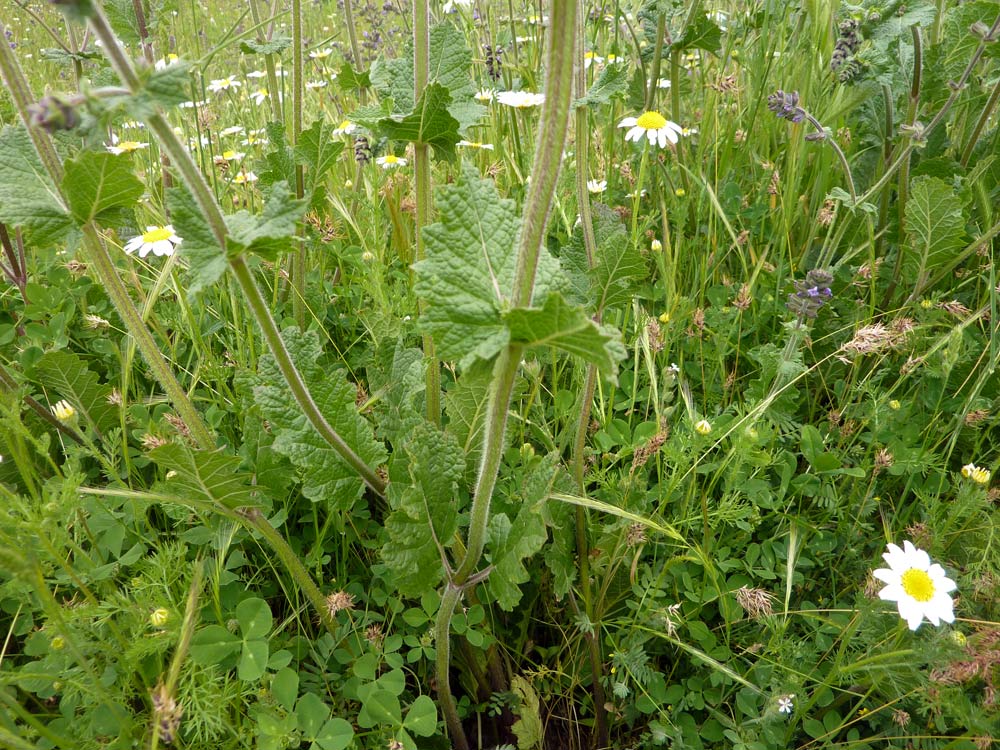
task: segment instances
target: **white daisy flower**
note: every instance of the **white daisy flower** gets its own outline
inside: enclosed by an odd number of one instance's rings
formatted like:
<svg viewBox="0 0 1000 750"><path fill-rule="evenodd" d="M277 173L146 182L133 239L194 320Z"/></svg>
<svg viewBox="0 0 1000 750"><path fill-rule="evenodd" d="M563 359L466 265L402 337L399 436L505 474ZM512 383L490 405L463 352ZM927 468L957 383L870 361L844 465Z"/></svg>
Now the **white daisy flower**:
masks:
<svg viewBox="0 0 1000 750"><path fill-rule="evenodd" d="M316 90L324 88L328 85L328 81L307 81L305 84L305 88L312 90Z"/></svg>
<svg viewBox="0 0 1000 750"><path fill-rule="evenodd" d="M589 68L593 64L600 65L604 63L604 59L591 50L584 53L584 65L585 69Z"/></svg>
<svg viewBox="0 0 1000 750"><path fill-rule="evenodd" d="M682 131L681 126L664 118L658 111L648 111L637 117L627 117L620 122L618 128L630 127L626 135L626 141L640 142L644 137L648 139L649 143L664 148L668 142L676 144Z"/></svg>
<svg viewBox="0 0 1000 750"><path fill-rule="evenodd" d="M269 93L266 88L262 88L255 91L250 94L250 98L254 103L256 105L261 105L269 97Z"/></svg>
<svg viewBox="0 0 1000 750"><path fill-rule="evenodd" d="M588 191L592 194L598 194L604 192L607 188L607 180L588 180L587 185Z"/></svg>
<svg viewBox="0 0 1000 750"><path fill-rule="evenodd" d="M140 258L144 258L151 252L157 256L168 256L172 255L176 246L181 244L182 240L175 232L171 224L164 226L146 226L146 232L131 239L125 244L124 249L128 255L138 251Z"/></svg>
<svg viewBox="0 0 1000 750"><path fill-rule="evenodd" d="M308 57L311 59L320 60L328 58L329 56L333 54L333 49L328 47L322 50L316 50L309 53Z"/></svg>
<svg viewBox="0 0 1000 750"><path fill-rule="evenodd" d="M177 105L179 109L189 109L193 108L202 107L206 105L207 101L197 101L199 102L191 101L182 102Z"/></svg>
<svg viewBox="0 0 1000 750"><path fill-rule="evenodd" d="M155 70L163 70L172 65L179 63L179 58L177 54L169 53L166 57L159 60L154 63Z"/></svg>
<svg viewBox="0 0 1000 750"><path fill-rule="evenodd" d="M208 92L217 93L222 91L235 90L242 86L241 82L230 77L220 79L213 79L207 87Z"/></svg>
<svg viewBox="0 0 1000 750"><path fill-rule="evenodd" d="M989 469L979 467L972 463L969 463L962 467L961 473L963 477L970 479L975 483L984 485L989 484L991 477L991 473Z"/></svg>
<svg viewBox="0 0 1000 750"><path fill-rule="evenodd" d="M219 132L222 137L242 134L245 132L245 128L240 125L236 125L225 128Z"/></svg>
<svg viewBox="0 0 1000 750"><path fill-rule="evenodd" d="M131 153L135 151L149 148L149 143L126 140L120 141L113 138L113 144L105 147L109 152L115 155L120 155L126 153Z"/></svg>
<svg viewBox="0 0 1000 750"><path fill-rule="evenodd" d="M472 6L472 0L447 0L442 7L442 13L449 14L455 11L456 7L463 7L467 8Z"/></svg>
<svg viewBox="0 0 1000 750"><path fill-rule="evenodd" d="M495 99L496 94L495 90L489 89L482 89L473 96L477 101L484 102L491 102Z"/></svg>
<svg viewBox="0 0 1000 750"><path fill-rule="evenodd" d="M259 178L253 171L240 171L233 179L233 183L239 185L255 183Z"/></svg>
<svg viewBox="0 0 1000 750"><path fill-rule="evenodd" d="M873 574L875 578L887 584L878 594L881 600L896 602L900 616L906 621L911 630L917 630L925 616L935 627L942 622L954 623L953 600L949 594L957 588L956 583L947 577L944 570L939 564L931 562L927 552L916 548L910 541L904 541L903 550L893 544L888 544L889 552L882 554L890 568L876 569Z"/></svg>
<svg viewBox="0 0 1000 750"><path fill-rule="evenodd" d="M666 78L659 78L657 81L657 89L669 89L672 84L671 80Z"/></svg>
<svg viewBox="0 0 1000 750"><path fill-rule="evenodd" d="M233 150L226 150L220 155L216 155L213 161L217 164L221 164L227 162L235 162L243 160L246 155L244 152L240 152Z"/></svg>
<svg viewBox="0 0 1000 750"><path fill-rule="evenodd" d="M250 79L258 79L266 77L266 72L257 70L246 73L246 77Z"/></svg>
<svg viewBox="0 0 1000 750"><path fill-rule="evenodd" d="M389 169L406 166L407 162L406 158L397 157L391 154L383 156L376 159L376 163L384 169Z"/></svg>
<svg viewBox="0 0 1000 750"><path fill-rule="evenodd" d="M354 132L357 128L357 124L345 119L332 131L332 135L348 135Z"/></svg>
<svg viewBox="0 0 1000 750"><path fill-rule="evenodd" d="M504 91L496 94L496 101L507 106L518 108L530 108L542 105L545 99L545 94L523 91Z"/></svg>
<svg viewBox="0 0 1000 750"><path fill-rule="evenodd" d="M494 150L494 145L488 143L468 141L469 140L461 140L455 145L462 147L484 150Z"/></svg>

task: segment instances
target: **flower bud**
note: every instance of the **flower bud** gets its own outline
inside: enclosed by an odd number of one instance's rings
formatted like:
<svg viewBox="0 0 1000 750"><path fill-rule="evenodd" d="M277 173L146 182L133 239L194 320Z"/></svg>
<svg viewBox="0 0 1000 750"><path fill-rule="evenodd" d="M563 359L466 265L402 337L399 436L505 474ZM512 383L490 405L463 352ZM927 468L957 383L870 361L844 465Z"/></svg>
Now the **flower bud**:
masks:
<svg viewBox="0 0 1000 750"><path fill-rule="evenodd" d="M30 124L51 133L62 130L71 130L80 124L80 118L76 108L77 102L70 98L65 98L59 95L50 95L42 98L36 103L29 106L29 112Z"/></svg>

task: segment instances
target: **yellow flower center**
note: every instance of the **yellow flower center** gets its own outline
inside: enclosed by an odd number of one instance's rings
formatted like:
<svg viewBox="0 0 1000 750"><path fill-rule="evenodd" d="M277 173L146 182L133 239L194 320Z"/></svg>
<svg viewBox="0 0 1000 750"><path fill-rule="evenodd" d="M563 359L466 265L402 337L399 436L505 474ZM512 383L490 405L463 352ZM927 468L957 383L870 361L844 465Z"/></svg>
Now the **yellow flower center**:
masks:
<svg viewBox="0 0 1000 750"><path fill-rule="evenodd" d="M161 227L144 233L142 237L144 243L153 243L168 239L173 236L173 232L165 227Z"/></svg>
<svg viewBox="0 0 1000 750"><path fill-rule="evenodd" d="M387 155L384 159L384 163L389 164L394 164L398 162L398 158L393 155Z"/></svg>
<svg viewBox="0 0 1000 750"><path fill-rule="evenodd" d="M236 152L232 150L227 150L223 152L223 158L227 160L232 159L236 156Z"/></svg>
<svg viewBox="0 0 1000 750"><path fill-rule="evenodd" d="M136 150L140 148L141 144L135 141L121 141L117 144L117 148L125 152L131 152Z"/></svg>
<svg viewBox="0 0 1000 750"><path fill-rule="evenodd" d="M636 124L640 127L646 130L658 130L666 125L667 121L660 113L654 111L650 112L646 112L639 117Z"/></svg>
<svg viewBox="0 0 1000 750"><path fill-rule="evenodd" d="M339 124L338 129L341 130L346 130L351 127L351 122L348 120L344 120Z"/></svg>
<svg viewBox="0 0 1000 750"><path fill-rule="evenodd" d="M904 592L919 602L928 602L933 598L935 591L934 583L926 571L912 568L904 572L901 576L901 584Z"/></svg>

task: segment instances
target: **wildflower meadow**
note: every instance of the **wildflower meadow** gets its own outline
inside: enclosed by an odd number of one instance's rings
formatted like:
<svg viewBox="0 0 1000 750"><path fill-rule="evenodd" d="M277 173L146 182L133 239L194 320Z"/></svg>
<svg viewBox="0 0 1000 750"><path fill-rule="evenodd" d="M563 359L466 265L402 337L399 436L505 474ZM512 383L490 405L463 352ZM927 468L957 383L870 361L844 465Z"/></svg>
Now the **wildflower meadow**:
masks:
<svg viewBox="0 0 1000 750"><path fill-rule="evenodd" d="M998 0L536 0L0 0L0 738L2 749L598 750L989 750L1000 742L1000 276L1000 6Z"/></svg>

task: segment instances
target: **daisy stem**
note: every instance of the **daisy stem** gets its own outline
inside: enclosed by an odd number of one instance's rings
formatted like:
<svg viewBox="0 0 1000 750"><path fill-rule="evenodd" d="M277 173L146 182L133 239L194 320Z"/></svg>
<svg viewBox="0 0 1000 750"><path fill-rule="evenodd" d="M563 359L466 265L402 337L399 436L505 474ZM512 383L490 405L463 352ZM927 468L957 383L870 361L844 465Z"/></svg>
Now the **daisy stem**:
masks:
<svg viewBox="0 0 1000 750"><path fill-rule="evenodd" d="M290 142L294 150L301 137L303 121L303 94L304 90L302 42L302 17L301 0L292 0L293 100ZM301 237L301 223L296 230L297 247L293 256L292 281L292 297L293 316L300 329L305 330L306 314L305 288L307 260L305 243ZM304 166L300 163L295 164L295 193L297 200L304 197Z"/></svg>
<svg viewBox="0 0 1000 750"><path fill-rule="evenodd" d="M231 271L239 284L272 354L293 396L307 418L319 434L379 497L384 496L385 482L358 456L329 423L321 412L285 346L276 323L244 258L238 256L227 259ZM199 207L212 232L220 253L224 253L228 243L228 229L220 207L195 163L162 114L155 112L145 117L148 128L157 136L163 150L167 152ZM96 34L102 41L104 53L124 84L137 95L142 88L130 61L118 44L110 25L97 3L89 20Z"/></svg>
<svg viewBox="0 0 1000 750"><path fill-rule="evenodd" d="M538 260L548 215L552 205L568 128L573 80L578 0L553 0L551 8L551 30L547 47L545 98L540 117L529 190L523 214L511 299L513 308L531 305ZM494 365L483 432L484 447L473 496L465 551L445 586L435 624L435 635L438 696L453 745L458 750L468 750L469 746L450 687L450 656L449 643L454 610L467 588L479 579L475 574L485 547L492 496L503 456L505 431L510 400L524 348L512 343L501 352Z"/></svg>
<svg viewBox="0 0 1000 750"><path fill-rule="evenodd" d="M643 138L643 151L640 160L640 165L637 179L633 191L633 201L631 221L631 237L632 245L638 247L638 222L639 210L643 184L647 167L648 159L648 145L645 138Z"/></svg>
<svg viewBox="0 0 1000 750"><path fill-rule="evenodd" d="M660 71L665 31L666 14L660 12L657 23L657 33L650 75L650 82L646 91L645 106L645 110L650 112L654 107L654 102L657 90Z"/></svg>
<svg viewBox="0 0 1000 750"><path fill-rule="evenodd" d="M128 294L94 222L90 221L82 227L84 248L93 268L147 363L172 404L200 447L207 450L215 447L215 439L171 369ZM63 167L50 136L43 130L31 126L28 108L34 97L13 52L7 44L0 44L0 72L42 163L53 183L59 187L63 179Z"/></svg>
<svg viewBox="0 0 1000 750"><path fill-rule="evenodd" d="M274 55L266 52L264 59L268 83L268 96L272 112L272 120L283 121L283 117L279 93L280 91L274 61ZM250 9L251 17L255 27L259 29L262 25L257 0L248 0ZM263 31L258 30L257 40L260 44L266 41Z"/></svg>
<svg viewBox="0 0 1000 750"><path fill-rule="evenodd" d="M416 261L424 260L425 254L423 228L430 223L433 207L432 184L429 145L417 141L414 145L414 173L416 202L415 219ZM416 0L413 4L414 74L414 101L418 101L428 83L430 60L430 12L428 0ZM433 338L428 332L421 337L426 362L425 383L425 402L427 419L437 426L441 424L441 381L440 366L436 356Z"/></svg>

